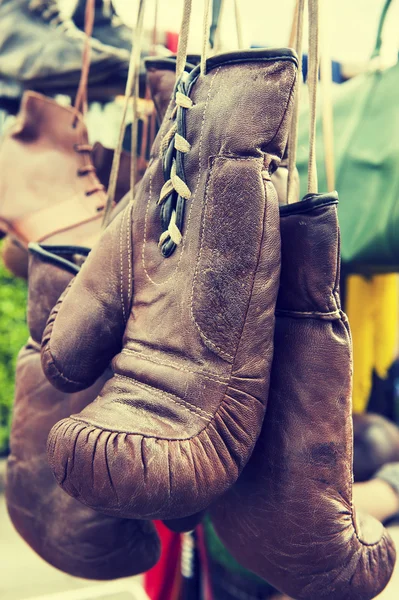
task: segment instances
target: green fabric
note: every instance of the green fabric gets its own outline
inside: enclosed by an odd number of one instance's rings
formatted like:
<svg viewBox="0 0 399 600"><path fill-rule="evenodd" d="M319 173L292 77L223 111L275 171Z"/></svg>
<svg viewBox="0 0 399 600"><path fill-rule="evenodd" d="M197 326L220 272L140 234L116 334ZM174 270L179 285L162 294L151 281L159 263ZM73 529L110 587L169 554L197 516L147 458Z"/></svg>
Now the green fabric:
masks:
<svg viewBox="0 0 399 600"><path fill-rule="evenodd" d="M203 521L206 545L210 557L213 561L222 565L233 572L238 573L257 583L260 586L265 586L265 588L270 588L269 584L257 576L240 565L228 551L222 543L217 535L209 517L207 515Z"/></svg>
<svg viewBox="0 0 399 600"><path fill-rule="evenodd" d="M340 200L338 210L341 233L341 249L342 261L350 272L391 272L399 269L399 64L381 72L367 73L337 87L334 94L334 145L336 172L336 185ZM298 144L298 157L297 164L301 180L301 194L306 193L308 149L308 118L301 114ZM324 165L322 127L320 114L317 123L317 140L319 192L327 191Z"/></svg>
<svg viewBox="0 0 399 600"><path fill-rule="evenodd" d="M392 272L399 270L399 63L387 70L365 73L335 88L333 97L334 115L334 142L336 185L340 200L338 210L341 233L341 248L342 262L348 271L361 273ZM301 181L301 195L306 194L309 124L307 105L300 113L297 165ZM322 118L319 111L317 122L317 147L319 186L320 193L327 191L324 163ZM379 56L384 24L391 0L385 0L381 17L373 57Z"/></svg>

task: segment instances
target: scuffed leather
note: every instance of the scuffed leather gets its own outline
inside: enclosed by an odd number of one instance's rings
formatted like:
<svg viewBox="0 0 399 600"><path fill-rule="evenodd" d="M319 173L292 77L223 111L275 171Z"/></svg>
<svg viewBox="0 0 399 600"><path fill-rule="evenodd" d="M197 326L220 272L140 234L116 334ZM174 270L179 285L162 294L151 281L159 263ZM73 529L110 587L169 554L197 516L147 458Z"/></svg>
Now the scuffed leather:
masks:
<svg viewBox="0 0 399 600"><path fill-rule="evenodd" d="M59 420L81 410L94 399L112 373L108 369L90 389L74 394L68 394L55 390L43 374L40 357L40 339L49 313L59 295L72 278L74 274L56 262L49 261L36 253L31 255L29 286L28 319L31 337L19 354L16 373L16 391L10 444L11 452L8 459L6 497L8 510L14 526L27 543L46 561L61 570L74 576L92 579L113 579L132 575L145 571L156 563L160 551L158 537L151 523L113 518L95 512L69 496L57 485L47 461L46 444L48 433L53 425ZM71 249L57 247L55 258L72 259Z"/></svg>
<svg viewBox="0 0 399 600"><path fill-rule="evenodd" d="M25 247L31 242L39 242L54 244L76 244L91 247L100 234L102 218L101 211L106 201L106 192L100 189L92 194L86 195L100 183L94 171L79 176L79 169L93 169L90 152L82 153L76 152L76 145L88 145L87 130L82 118L72 108L59 105L53 100L33 92L25 92L16 121L5 134L0 145L0 229L18 240Z"/></svg>
<svg viewBox="0 0 399 600"><path fill-rule="evenodd" d="M95 248L47 326L43 341L42 360L45 372L58 388L71 391L86 388L123 341L123 350L112 359L113 378L107 382L95 402L80 413L60 423L50 433L48 445L49 460L58 482L67 492L84 503L106 513L137 518L179 518L202 510L234 483L252 452L264 415L273 345L274 311L279 279L280 243L277 195L267 173L280 161L287 141L297 69L296 57L289 51L268 50L223 56L204 77L194 70L190 95L194 106L186 114L186 137L192 148L184 158L185 181L193 194L186 207L182 245L166 260L157 245L162 231L158 198L165 179L159 155L160 143L173 124L171 103L153 149L153 157L136 195L136 202L116 219ZM201 268L203 263L215 269L215 276ZM104 444L111 433L113 444ZM217 162L222 166L211 170Z"/></svg>
<svg viewBox="0 0 399 600"><path fill-rule="evenodd" d="M375 597L388 583L395 561L395 551L392 541L383 526L371 517L356 516L352 501L352 455L353 451L351 401L352 353L348 322L340 307L339 290L339 234L335 196L306 197L301 203L287 206L281 213L282 259L280 288L277 304L273 362L266 418L253 454L237 483L211 509L213 523L222 541L241 564L296 600L368 600Z"/></svg>

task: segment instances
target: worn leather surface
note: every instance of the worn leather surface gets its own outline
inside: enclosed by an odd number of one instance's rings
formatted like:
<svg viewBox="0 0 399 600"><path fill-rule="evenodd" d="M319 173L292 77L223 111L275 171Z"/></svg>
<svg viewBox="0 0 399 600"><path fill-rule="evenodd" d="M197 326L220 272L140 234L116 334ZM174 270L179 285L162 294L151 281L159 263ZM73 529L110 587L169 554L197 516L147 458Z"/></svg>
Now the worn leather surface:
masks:
<svg viewBox="0 0 399 600"><path fill-rule="evenodd" d="M161 141L173 125L172 102L154 146L152 160L138 190L134 206L129 206L108 228L71 287L50 318L43 338L42 361L46 374L59 389L74 391L87 387L99 376L113 356L113 378L105 385L96 401L80 413L56 425L49 436L48 454L55 476L64 489L82 502L110 514L144 518L179 518L203 509L234 483L252 451L263 420L273 345L274 311L279 279L280 253L278 201L267 171L281 159L287 140L297 65L296 57L288 50L243 52L238 58L226 55L202 78L195 69L189 94L193 102L192 109L178 109L178 120L185 113L185 137L191 145L190 153L178 158L184 180L193 193L186 206L182 244L166 259L157 246L162 229L158 197L165 180L159 153Z"/></svg>
<svg viewBox="0 0 399 600"><path fill-rule="evenodd" d="M80 78L85 35L74 26L72 22L65 19L59 24L43 17L43 11L31 9L31 0L0 0L0 45L1 49L0 62L0 76L7 78L14 79L30 86L59 88L77 85ZM106 80L117 71L127 74L129 55L127 50L105 45L91 38L91 63L89 75L89 84Z"/></svg>
<svg viewBox="0 0 399 600"><path fill-rule="evenodd" d="M4 136L0 146L0 229L18 239L19 243L26 246L29 242L38 241L55 244L79 244L91 247L100 234L103 207L106 201L106 192L100 189L91 194L92 190L101 185L94 171L79 175L79 171L93 168L89 151L78 153L76 145L88 146L88 134L82 118L79 114L74 127L76 112L69 107L61 106L54 101L34 92L26 92L23 97L20 111L15 122Z"/></svg>
<svg viewBox="0 0 399 600"><path fill-rule="evenodd" d="M353 414L353 421L354 443L354 475L355 481L365 481L369 479L384 465L393 462L399 462L399 429L395 424L383 417L376 414L368 413L366 414Z"/></svg>
<svg viewBox="0 0 399 600"><path fill-rule="evenodd" d="M352 456L353 450L351 400L352 354L348 322L340 307L339 292L339 235L335 195L309 197L299 203L283 208L281 214L282 258L280 287L276 310L275 346L267 411L262 431L252 456L237 483L211 508L212 520L222 541L241 564L296 600L368 600L375 597L388 583L395 561L395 549L389 535L381 524L372 518L355 514L352 502Z"/></svg>
<svg viewBox="0 0 399 600"><path fill-rule="evenodd" d="M72 278L74 274L58 261L60 257L68 262L72 257L73 249L59 246L53 259L34 253L31 257L29 284L28 321L31 337L19 354L16 373L16 391L10 444L11 452L8 459L6 496L8 510L14 526L27 543L46 561L65 572L75 576L93 579L113 579L143 572L155 564L159 555L159 544L157 535L151 523L120 519L99 514L70 497L57 485L47 461L46 444L48 433L53 425L60 419L81 410L94 399L112 373L108 369L91 388L81 392L69 394L55 390L43 374L40 358L40 340L49 313L59 295Z"/></svg>

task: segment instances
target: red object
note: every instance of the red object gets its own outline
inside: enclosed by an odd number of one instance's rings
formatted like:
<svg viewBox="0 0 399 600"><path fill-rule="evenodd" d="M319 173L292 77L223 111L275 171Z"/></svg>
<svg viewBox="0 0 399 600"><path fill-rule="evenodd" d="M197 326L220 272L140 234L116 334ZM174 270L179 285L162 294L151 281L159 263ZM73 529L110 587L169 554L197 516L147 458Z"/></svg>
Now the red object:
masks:
<svg viewBox="0 0 399 600"><path fill-rule="evenodd" d="M180 555L181 545L180 534L171 532L161 521L156 521L155 525L162 544L161 558L155 566L144 575L144 587L147 594L151 600L177 600L179 596L180 582L181 577L180 570Z"/></svg>
<svg viewBox="0 0 399 600"><path fill-rule="evenodd" d="M178 33L174 32L166 32L166 46L171 52L176 53L177 53L178 45Z"/></svg>

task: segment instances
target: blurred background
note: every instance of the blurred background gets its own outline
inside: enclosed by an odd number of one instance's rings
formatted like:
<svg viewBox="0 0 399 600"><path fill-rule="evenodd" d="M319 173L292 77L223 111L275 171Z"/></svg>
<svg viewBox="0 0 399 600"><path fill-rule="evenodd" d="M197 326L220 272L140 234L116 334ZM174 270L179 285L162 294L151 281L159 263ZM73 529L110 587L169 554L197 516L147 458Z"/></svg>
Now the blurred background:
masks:
<svg viewBox="0 0 399 600"><path fill-rule="evenodd" d="M0 260L0 600L87 600L94 598L113 600L146 599L139 579L99 584L74 578L57 571L42 561L16 534L8 518L3 494L14 393L14 380L17 355L29 336L26 321L27 284L23 278L15 277ZM323 2L325 47L329 55L339 66L340 82L363 74L369 70L370 58L374 47L378 22L385 0L335 0ZM286 46L289 38L294 4L294 0L279 0L278 4L264 0L237 0L244 47ZM90 99L86 122L91 143L98 142L113 150L116 146L122 110L124 85L122 81L114 92ZM390 409L377 411L399 423L399 370L388 371L397 360L398 301L397 282L395 278L393 311L396 319L383 326L394 332L393 350L386 361L387 367L379 378L371 359L369 371L370 385L359 391L359 405L368 403L377 379L386 382L380 396L389 397ZM176 50L177 35L180 25L182 6L181 0L158 1L157 25L157 48L166 54ZM385 31L380 63L385 68L397 63L399 43L399 1L394 1ZM0 133L5 131L14 118L19 106L21 88L13 80L2 81L0 72ZM223 25L220 33L221 49L229 50L238 47L233 1L225 0ZM196 54L200 51L203 7L202 2L194 2L189 51ZM113 0L114 9L125 25L133 27L137 16L138 0ZM145 22L147 44L149 48L154 23L155 2L148 1ZM74 95L54 89L52 95L59 103L69 105ZM58 0L61 10L68 18L75 9L75 0ZM388 600L398 597L399 589L396 585L383 598ZM356 291L355 313L361 302L361 292ZM0 17L0 41L4 25ZM377 399L372 406L382 406Z"/></svg>

